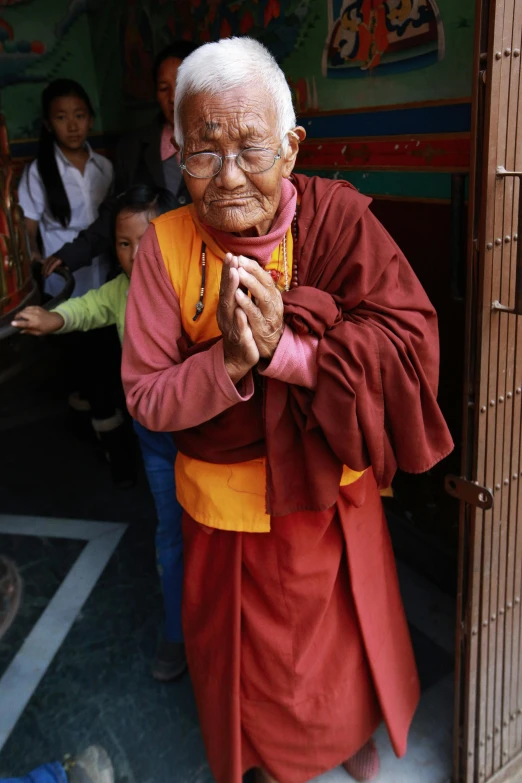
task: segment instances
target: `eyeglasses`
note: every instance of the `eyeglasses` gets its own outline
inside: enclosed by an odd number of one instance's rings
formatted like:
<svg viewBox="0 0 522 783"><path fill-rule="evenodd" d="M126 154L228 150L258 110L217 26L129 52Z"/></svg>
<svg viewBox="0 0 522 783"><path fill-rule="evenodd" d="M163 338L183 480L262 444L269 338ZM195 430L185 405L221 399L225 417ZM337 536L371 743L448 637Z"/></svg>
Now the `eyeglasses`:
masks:
<svg viewBox="0 0 522 783"><path fill-rule="evenodd" d="M202 152L189 155L181 165L181 169L185 171L192 177L202 179L209 179L215 177L221 170L226 159L234 159L241 170L247 173L260 174L270 170L281 157L282 148L280 147L275 155L272 150L263 148L248 148L237 154L224 156L211 152Z"/></svg>

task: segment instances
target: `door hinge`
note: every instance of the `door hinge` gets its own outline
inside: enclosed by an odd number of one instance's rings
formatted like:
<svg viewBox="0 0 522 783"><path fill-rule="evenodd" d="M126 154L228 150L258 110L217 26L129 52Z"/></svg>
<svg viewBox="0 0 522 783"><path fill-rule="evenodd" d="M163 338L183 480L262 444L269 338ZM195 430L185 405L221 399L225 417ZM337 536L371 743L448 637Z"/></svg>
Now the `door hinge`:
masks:
<svg viewBox="0 0 522 783"><path fill-rule="evenodd" d="M449 474L445 478L445 489L448 494L468 504L479 508L483 510L490 510L493 506L494 498L491 490L474 482L461 477Z"/></svg>

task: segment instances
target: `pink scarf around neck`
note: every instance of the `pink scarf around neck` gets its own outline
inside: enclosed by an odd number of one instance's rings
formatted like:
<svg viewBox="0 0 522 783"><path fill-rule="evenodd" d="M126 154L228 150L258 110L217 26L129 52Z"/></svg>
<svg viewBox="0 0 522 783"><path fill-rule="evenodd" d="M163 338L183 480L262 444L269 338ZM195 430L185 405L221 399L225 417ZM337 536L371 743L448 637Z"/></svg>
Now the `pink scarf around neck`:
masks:
<svg viewBox="0 0 522 783"><path fill-rule="evenodd" d="M236 255L242 255L257 260L263 267L269 262L273 252L281 242L292 222L295 213L297 200L297 192L293 184L286 178L282 180L280 203L276 212L272 226L266 235L257 237L241 237L231 233L224 232L204 224L205 231L225 250Z"/></svg>

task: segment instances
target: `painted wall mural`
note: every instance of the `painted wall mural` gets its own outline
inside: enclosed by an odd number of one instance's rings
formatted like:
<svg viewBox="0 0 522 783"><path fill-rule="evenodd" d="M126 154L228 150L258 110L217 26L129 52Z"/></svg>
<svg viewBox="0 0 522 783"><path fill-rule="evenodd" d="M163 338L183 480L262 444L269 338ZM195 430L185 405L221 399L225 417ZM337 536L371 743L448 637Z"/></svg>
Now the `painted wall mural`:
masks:
<svg viewBox="0 0 522 783"><path fill-rule="evenodd" d="M149 121L154 113L153 90L149 75L153 55L173 38L203 42L230 35L249 35L263 42L274 54L284 69L291 87L299 114L357 109L395 104L467 98L471 95L471 62L473 47L474 0L311 0L139 0L112 0L90 17L92 40L105 128L115 130ZM115 31L119 31L119 45L115 45Z"/></svg>
<svg viewBox="0 0 522 783"><path fill-rule="evenodd" d="M88 18L88 11L97 7L98 0L0 0L0 109L5 113L10 139L30 138L38 135L40 122L39 113L40 95L43 85L55 78L65 76L79 80L89 94L95 107L99 108L98 93L91 48Z"/></svg>
<svg viewBox="0 0 522 783"><path fill-rule="evenodd" d="M434 64L443 58L445 53L444 27L437 4L432 0L328 0L329 32L323 55L323 74L329 77L360 77L369 75L378 66L380 71L397 74Z"/></svg>
<svg viewBox="0 0 522 783"><path fill-rule="evenodd" d="M112 0L90 18L94 54L106 128L115 129L148 121L155 111L153 83L150 75L154 55L172 39L182 39L202 43L233 35L250 35L265 44L282 64L297 49L303 51L309 42L310 31L320 22L324 6L323 0L210 0L174 1L170 0ZM307 77L296 76L289 78L299 110L315 104L314 74ZM320 49L316 53L317 72L320 70ZM118 31L118 46L114 45L114 30Z"/></svg>
<svg viewBox="0 0 522 783"><path fill-rule="evenodd" d="M24 38L16 38L14 27L5 19L0 16L0 88L9 84L24 81L24 74L28 66L37 61L45 52L46 46L41 40L37 39L28 40ZM0 8L10 5L14 5L21 0L1 0Z"/></svg>
<svg viewBox="0 0 522 783"><path fill-rule="evenodd" d="M123 95L126 100L142 102L151 100L154 90L152 75L154 45L153 40L153 34L150 17L143 5L135 0L128 0L122 12L120 22L120 44L123 72Z"/></svg>
<svg viewBox="0 0 522 783"><path fill-rule="evenodd" d="M464 99L471 96L474 17L475 0L359 0L311 0L311 8L320 18L308 29L306 45L290 54L282 65L291 79L315 80L315 95L306 99L312 112L315 104L322 111L339 111L419 102Z"/></svg>
<svg viewBox="0 0 522 783"><path fill-rule="evenodd" d="M23 35L19 35L16 22L11 23L0 15L0 89L8 85L23 82L31 82L45 80L44 76L35 75L29 67L39 63L46 54L51 55L59 45L61 41L77 19L88 11L89 0L69 0L63 14L58 19L50 36L45 34L43 30L45 40L41 39L37 24L33 25L37 37ZM0 0L0 9L20 4L37 5L26 0Z"/></svg>
<svg viewBox="0 0 522 783"><path fill-rule="evenodd" d="M450 171L466 171L469 165L469 98L471 94L474 8L473 0L219 0L0 0L1 40L0 52L13 57L9 78L0 67L3 88L0 93L0 108L7 114L11 139L33 139L38 133L41 83L57 76L69 76L83 82L99 113L96 128L110 134L98 144L112 144L112 135L148 123L157 112L150 72L155 54L175 37L202 42L226 35L250 35L260 40L274 53L284 70L294 95L295 105L309 136L301 152L301 166L312 172L348 178L365 192L449 199ZM20 143L17 147L19 158L34 156L34 144ZM42 50L27 52L27 43L41 42ZM31 64L21 67L21 56L32 56Z"/></svg>
<svg viewBox="0 0 522 783"><path fill-rule="evenodd" d="M251 35L267 45L279 61L283 61L293 50L309 11L311 0L237 0L227 3L216 0L170 3L164 0L149 3L138 0L123 0L119 24L122 61L124 70L123 85L125 97L130 100L144 101L150 99L153 89L150 74L155 43L162 33L157 29L160 18L171 39L179 38L203 43L231 36Z"/></svg>

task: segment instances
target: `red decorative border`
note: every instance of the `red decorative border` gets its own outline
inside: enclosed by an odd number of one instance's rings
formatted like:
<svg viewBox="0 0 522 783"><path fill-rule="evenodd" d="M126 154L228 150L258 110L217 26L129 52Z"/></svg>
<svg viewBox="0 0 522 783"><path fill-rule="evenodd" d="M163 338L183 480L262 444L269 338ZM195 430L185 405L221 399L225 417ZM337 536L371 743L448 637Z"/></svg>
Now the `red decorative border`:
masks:
<svg viewBox="0 0 522 783"><path fill-rule="evenodd" d="M309 139L301 144L297 164L298 168L309 170L336 171L353 170L408 171L446 173L467 173L470 168L470 135L466 134L429 136L425 134L414 136L332 139ZM14 178L17 183L24 167L34 158L24 157L13 157ZM103 148L97 152L107 153Z"/></svg>
<svg viewBox="0 0 522 783"><path fill-rule="evenodd" d="M297 164L299 168L325 170L403 170L424 172L428 171L445 172L468 172L470 167L470 134L432 136L422 135L414 136L336 139L313 139L305 141L301 145Z"/></svg>

